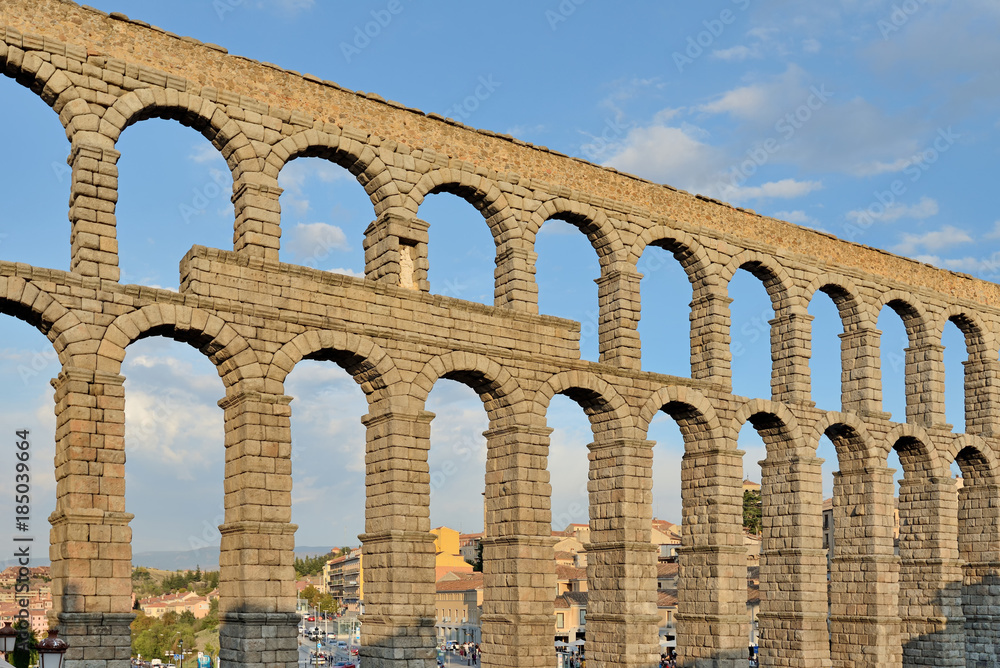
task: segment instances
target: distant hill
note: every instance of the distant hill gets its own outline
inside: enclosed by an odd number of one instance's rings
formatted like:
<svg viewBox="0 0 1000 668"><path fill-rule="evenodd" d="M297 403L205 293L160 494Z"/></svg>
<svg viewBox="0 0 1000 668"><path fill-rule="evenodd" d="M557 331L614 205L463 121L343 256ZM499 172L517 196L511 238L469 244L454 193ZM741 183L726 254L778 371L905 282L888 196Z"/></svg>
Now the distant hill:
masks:
<svg viewBox="0 0 1000 668"><path fill-rule="evenodd" d="M194 550L182 551L156 551L138 552L133 554L132 563L133 567L140 567L153 568L172 571L179 570L193 570L199 566L204 570L218 570L220 552L218 547L207 547ZM330 547L319 547L303 546L295 548L295 556L300 558L326 554L330 551ZM47 558L36 558L32 556L31 566L49 566L51 561ZM0 570L9 566L16 565L16 560L0 562Z"/></svg>
<svg viewBox="0 0 1000 668"><path fill-rule="evenodd" d="M133 553L132 567L143 567L167 570L193 570L199 566L204 570L218 570L220 552L219 547L207 547L194 550L180 551L154 551ZM295 548L295 556L299 558L303 557L323 555L330 551L330 547L319 547L304 546Z"/></svg>

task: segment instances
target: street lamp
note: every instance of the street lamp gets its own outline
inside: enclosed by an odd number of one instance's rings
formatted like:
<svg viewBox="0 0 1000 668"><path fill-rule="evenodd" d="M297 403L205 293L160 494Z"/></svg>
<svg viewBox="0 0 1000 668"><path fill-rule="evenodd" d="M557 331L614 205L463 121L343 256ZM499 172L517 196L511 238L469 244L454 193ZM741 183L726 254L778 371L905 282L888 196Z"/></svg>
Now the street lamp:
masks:
<svg viewBox="0 0 1000 668"><path fill-rule="evenodd" d="M67 643L57 637L57 629L50 629L48 632L48 637L38 643L36 647L39 654L39 668L62 668L64 655L68 648Z"/></svg>
<svg viewBox="0 0 1000 668"><path fill-rule="evenodd" d="M6 622L2 629L0 627L0 651L7 657L16 648L17 632L12 626L10 622Z"/></svg>

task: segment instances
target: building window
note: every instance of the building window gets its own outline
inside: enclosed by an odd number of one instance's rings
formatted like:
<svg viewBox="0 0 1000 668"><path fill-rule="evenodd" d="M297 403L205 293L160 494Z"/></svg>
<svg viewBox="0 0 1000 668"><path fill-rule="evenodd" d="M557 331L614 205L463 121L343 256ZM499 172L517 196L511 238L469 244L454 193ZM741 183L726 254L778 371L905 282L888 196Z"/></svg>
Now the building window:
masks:
<svg viewBox="0 0 1000 668"><path fill-rule="evenodd" d="M823 545L824 549L828 549L829 547L829 536L828 534L824 534L823 539Z"/></svg>
<svg viewBox="0 0 1000 668"><path fill-rule="evenodd" d="M829 516L827 514L823 514L823 530L828 529L829 520Z"/></svg>
<svg viewBox="0 0 1000 668"><path fill-rule="evenodd" d="M556 626L560 629L564 628L564 613L556 613Z"/></svg>
<svg viewBox="0 0 1000 668"><path fill-rule="evenodd" d="M582 608L579 612L579 626L584 626L586 622L586 610Z"/></svg>

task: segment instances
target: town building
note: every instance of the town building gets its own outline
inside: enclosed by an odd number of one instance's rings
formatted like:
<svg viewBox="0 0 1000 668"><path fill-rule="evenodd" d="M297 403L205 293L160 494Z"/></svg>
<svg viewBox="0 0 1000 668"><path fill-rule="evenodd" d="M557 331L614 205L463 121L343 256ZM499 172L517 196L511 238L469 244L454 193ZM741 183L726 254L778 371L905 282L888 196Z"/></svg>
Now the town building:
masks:
<svg viewBox="0 0 1000 668"><path fill-rule="evenodd" d="M459 539L459 546L460 554L467 563L473 564L477 561L482 540L485 534L481 532L480 533L464 534L460 534Z"/></svg>
<svg viewBox="0 0 1000 668"><path fill-rule="evenodd" d="M460 573L452 572L444 575L436 584L436 631L439 645L452 640L459 643L472 642L477 644L481 642L481 631L480 618L482 613L483 591L483 574L478 572L474 573Z"/></svg>
<svg viewBox="0 0 1000 668"><path fill-rule="evenodd" d="M555 622L555 641L569 644L581 640L585 640L586 612L588 593L584 591L565 591L556 597L554 602Z"/></svg>
<svg viewBox="0 0 1000 668"><path fill-rule="evenodd" d="M330 594L338 603L338 605L342 604L344 593L344 576L343 571L346 555L342 555L328 561L324 566L323 573L323 583L325 592Z"/></svg>
<svg viewBox="0 0 1000 668"><path fill-rule="evenodd" d="M358 614L363 612L364 574L362 552L361 548L354 548L346 555L343 565L343 581L342 598L340 603L346 612Z"/></svg>
<svg viewBox="0 0 1000 668"><path fill-rule="evenodd" d="M193 592L181 592L139 599L139 607L146 615L157 618L161 618L170 611L179 615L188 612L192 613L196 619L201 619L207 616L211 609L211 601L220 597L217 588L204 596L200 596Z"/></svg>

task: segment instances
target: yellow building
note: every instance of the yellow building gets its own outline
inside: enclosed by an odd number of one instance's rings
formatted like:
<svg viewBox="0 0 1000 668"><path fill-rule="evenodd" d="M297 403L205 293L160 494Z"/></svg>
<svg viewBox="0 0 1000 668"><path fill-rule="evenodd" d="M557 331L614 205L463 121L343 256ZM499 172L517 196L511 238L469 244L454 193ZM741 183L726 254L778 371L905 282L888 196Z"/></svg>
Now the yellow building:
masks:
<svg viewBox="0 0 1000 668"><path fill-rule="evenodd" d="M435 581L439 580L448 573L462 573L467 574L473 572L473 566L466 561L461 553L459 532L446 527L438 527L430 531L435 537Z"/></svg>

